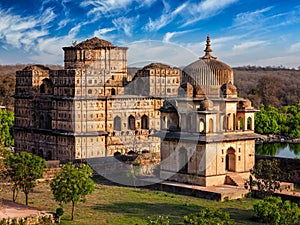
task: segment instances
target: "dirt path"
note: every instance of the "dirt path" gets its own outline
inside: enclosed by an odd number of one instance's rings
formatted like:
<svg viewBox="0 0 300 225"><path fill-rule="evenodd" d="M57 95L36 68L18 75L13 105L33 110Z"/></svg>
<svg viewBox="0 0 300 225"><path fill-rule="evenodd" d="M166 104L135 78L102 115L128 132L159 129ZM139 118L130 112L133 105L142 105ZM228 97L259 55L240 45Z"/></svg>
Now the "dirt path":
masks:
<svg viewBox="0 0 300 225"><path fill-rule="evenodd" d="M9 201L5 200L0 200L0 221L4 218L17 218L33 216L35 217L36 216L44 214L48 214L44 211L43 211L36 209L36 208Z"/></svg>

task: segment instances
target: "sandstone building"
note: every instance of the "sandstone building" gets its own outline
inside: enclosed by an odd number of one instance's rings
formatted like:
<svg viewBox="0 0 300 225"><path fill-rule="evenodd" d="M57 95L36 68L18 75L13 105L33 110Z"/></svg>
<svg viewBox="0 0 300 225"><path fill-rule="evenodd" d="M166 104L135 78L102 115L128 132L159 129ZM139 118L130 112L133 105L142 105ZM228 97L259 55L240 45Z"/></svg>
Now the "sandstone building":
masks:
<svg viewBox="0 0 300 225"><path fill-rule="evenodd" d="M76 45L64 48L64 70L51 70L45 66L37 65L29 66L16 73L15 108L15 150L32 152L47 159L76 159L107 156L119 153L150 151L160 152L160 139L149 135L160 129L160 114L158 110L162 105L163 99L169 96L176 96L180 81L180 70L160 63L153 63L138 71L135 77L130 81L127 76L127 68L126 47L118 47L107 41L96 38L92 38Z"/></svg>
<svg viewBox="0 0 300 225"><path fill-rule="evenodd" d="M15 150L32 152L47 159L76 159L101 157L132 152L161 152L161 178L183 182L191 182L206 186L228 183L238 183L241 177L248 177L249 171L254 165L255 138L254 129L254 114L256 110L252 107L250 101L239 97L234 82L233 70L227 65L213 57L208 36L204 56L187 66L183 70L159 63L152 63L137 71L132 78L127 74L126 47L118 47L107 41L96 38L90 39L76 45L64 47L64 70L51 70L45 66L37 65L29 66L16 73L15 109Z"/></svg>
<svg viewBox="0 0 300 225"><path fill-rule="evenodd" d="M257 110L252 107L250 101L242 98L238 97L236 88L233 84L234 80L233 71L229 66L216 59L212 54L209 37L208 37L204 56L187 66L182 71L182 77L179 95L173 99L166 100L160 110L162 119L161 130L156 136L162 137L161 150L161 178L187 183L195 183L204 186L209 186L227 183L237 185L244 185L244 179L249 179L249 171L254 166L255 148L255 140L257 136L254 132L254 114Z"/></svg>

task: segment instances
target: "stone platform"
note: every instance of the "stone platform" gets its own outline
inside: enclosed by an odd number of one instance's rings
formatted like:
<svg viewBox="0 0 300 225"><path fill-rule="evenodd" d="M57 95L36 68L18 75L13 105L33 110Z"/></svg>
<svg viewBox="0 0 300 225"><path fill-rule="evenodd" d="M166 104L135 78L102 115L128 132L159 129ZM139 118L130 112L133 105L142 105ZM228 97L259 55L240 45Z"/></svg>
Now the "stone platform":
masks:
<svg viewBox="0 0 300 225"><path fill-rule="evenodd" d="M154 178L145 178L139 181L144 181L144 185L148 185L147 187L173 193L191 196L213 200L220 201L230 200L242 198L246 196L249 191L243 187L228 185L212 186L207 187L195 185L181 183L169 181L165 181Z"/></svg>

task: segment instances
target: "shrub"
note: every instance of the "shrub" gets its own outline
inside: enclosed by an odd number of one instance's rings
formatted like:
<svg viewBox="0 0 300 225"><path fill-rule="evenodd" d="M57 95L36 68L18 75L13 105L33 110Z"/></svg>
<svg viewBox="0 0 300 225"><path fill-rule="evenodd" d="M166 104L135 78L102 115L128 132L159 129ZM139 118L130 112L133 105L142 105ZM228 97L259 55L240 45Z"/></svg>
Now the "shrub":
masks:
<svg viewBox="0 0 300 225"><path fill-rule="evenodd" d="M289 201L285 201L283 202L280 197L276 197L268 196L254 205L254 212L261 222L264 222L269 224L278 225L283 224L287 225L289 224L293 224L297 222L299 217L299 212L298 207L296 203L292 203Z"/></svg>
<svg viewBox="0 0 300 225"><path fill-rule="evenodd" d="M230 217L229 213L223 211L218 209L208 208L204 208L199 212L195 214L192 214L184 216L184 224L189 225L187 224L198 225L235 225L236 223L230 219Z"/></svg>
<svg viewBox="0 0 300 225"><path fill-rule="evenodd" d="M149 217L148 218L147 225L169 225L170 223L170 221L168 217L166 216L167 217L162 216L158 216L157 218L153 220Z"/></svg>

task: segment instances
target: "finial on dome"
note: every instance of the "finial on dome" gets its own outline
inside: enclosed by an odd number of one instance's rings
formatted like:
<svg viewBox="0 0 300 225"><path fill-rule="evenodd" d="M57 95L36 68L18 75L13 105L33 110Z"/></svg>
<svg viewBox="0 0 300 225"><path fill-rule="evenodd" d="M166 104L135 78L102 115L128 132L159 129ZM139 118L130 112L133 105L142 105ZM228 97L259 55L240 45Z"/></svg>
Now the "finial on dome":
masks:
<svg viewBox="0 0 300 225"><path fill-rule="evenodd" d="M210 46L210 37L211 36L207 35L206 43L206 47L204 51L205 53L205 55L201 58L204 59L215 59L218 58L213 56L212 57L211 52L213 52Z"/></svg>

